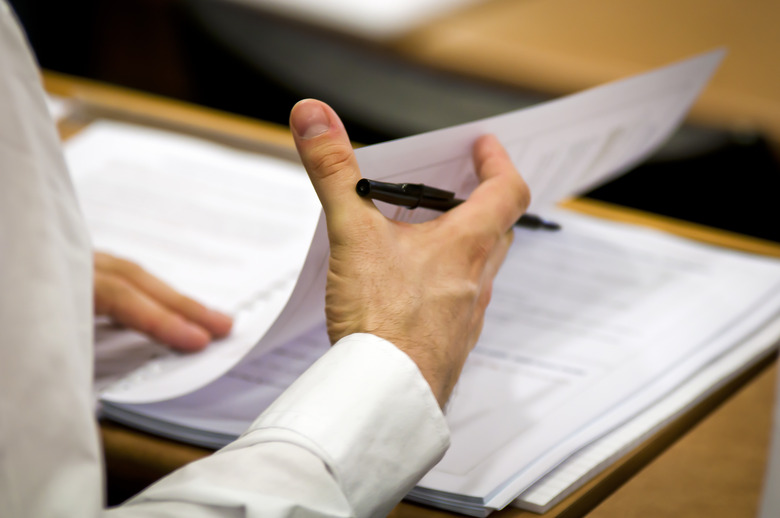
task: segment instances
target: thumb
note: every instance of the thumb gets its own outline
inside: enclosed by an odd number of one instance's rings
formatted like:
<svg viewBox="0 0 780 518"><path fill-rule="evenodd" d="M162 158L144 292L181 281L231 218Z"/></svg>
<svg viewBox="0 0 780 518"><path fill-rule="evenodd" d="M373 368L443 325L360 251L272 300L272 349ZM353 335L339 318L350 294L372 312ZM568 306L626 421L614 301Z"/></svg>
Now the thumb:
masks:
<svg viewBox="0 0 780 518"><path fill-rule="evenodd" d="M299 101L293 108L290 115L290 125L298 152L322 205L330 228L332 224L339 225L339 221L367 208L366 202L355 193L355 185L361 177L358 165L345 129L336 113L327 104L311 99Z"/></svg>

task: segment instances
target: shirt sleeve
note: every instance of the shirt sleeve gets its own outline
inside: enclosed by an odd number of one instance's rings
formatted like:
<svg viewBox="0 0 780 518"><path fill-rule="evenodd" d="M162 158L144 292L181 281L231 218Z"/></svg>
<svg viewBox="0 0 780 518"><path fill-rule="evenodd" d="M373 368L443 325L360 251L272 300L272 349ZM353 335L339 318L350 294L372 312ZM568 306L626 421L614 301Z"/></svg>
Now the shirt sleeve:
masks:
<svg viewBox="0 0 780 518"><path fill-rule="evenodd" d="M449 443L449 433L442 413L425 379L410 358L390 343L373 335L355 334L341 340L286 391L238 440L211 456L191 464L160 481L121 507L112 511L111 516L177 516L181 514L198 517L237 516L384 516L442 456Z"/></svg>
<svg viewBox="0 0 780 518"><path fill-rule="evenodd" d="M39 72L21 30L5 0L0 0L0 515L12 517L98 516L102 507L101 458L91 389L92 373L92 271L90 243L67 172L55 127L45 103Z"/></svg>

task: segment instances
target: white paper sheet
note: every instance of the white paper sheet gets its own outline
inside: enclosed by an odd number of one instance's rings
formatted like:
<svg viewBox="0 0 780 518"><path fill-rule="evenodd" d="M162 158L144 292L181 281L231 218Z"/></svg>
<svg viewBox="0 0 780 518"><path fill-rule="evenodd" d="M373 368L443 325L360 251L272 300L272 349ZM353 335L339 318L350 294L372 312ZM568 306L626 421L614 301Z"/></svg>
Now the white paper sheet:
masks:
<svg viewBox="0 0 780 518"><path fill-rule="evenodd" d="M537 106L437 131L358 149L356 154L365 177L396 181L427 182L466 197L476 185L470 149L478 137L489 132L495 134L506 148L531 189L532 197L530 212L543 212L565 198L578 194L625 171L645 158L666 139L681 121L725 54L719 50L647 73L611 83Z"/></svg>

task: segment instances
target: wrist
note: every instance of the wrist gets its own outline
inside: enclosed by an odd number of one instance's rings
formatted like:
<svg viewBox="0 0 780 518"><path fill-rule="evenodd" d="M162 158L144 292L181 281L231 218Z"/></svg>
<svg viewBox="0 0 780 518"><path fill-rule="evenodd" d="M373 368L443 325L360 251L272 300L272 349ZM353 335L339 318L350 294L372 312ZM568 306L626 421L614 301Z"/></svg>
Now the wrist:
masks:
<svg viewBox="0 0 780 518"><path fill-rule="evenodd" d="M437 349L433 344L416 341L412 342L407 339L397 338L389 336L382 336L382 333L376 333L356 332L345 336L337 341L334 346L352 337L369 336L384 341L407 356L416 367L429 387L440 408L444 408L459 376L463 361L459 364L457 370L451 366L452 362L435 356L432 351Z"/></svg>

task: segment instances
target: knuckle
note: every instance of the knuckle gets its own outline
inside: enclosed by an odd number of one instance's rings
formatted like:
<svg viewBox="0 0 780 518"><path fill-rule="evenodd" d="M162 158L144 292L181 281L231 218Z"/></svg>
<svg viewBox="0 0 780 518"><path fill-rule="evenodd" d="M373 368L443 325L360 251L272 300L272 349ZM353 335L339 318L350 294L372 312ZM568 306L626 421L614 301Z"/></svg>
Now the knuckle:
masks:
<svg viewBox="0 0 780 518"><path fill-rule="evenodd" d="M310 162L311 170L321 178L325 178L342 170L349 167L353 167L353 153L352 148L340 143L330 143L325 145L310 156Z"/></svg>
<svg viewBox="0 0 780 518"><path fill-rule="evenodd" d="M104 314L116 319L121 319L127 311L127 308L134 294L134 288L123 279L114 275L101 275L96 278L94 293L94 301L95 309L98 314Z"/></svg>
<svg viewBox="0 0 780 518"><path fill-rule="evenodd" d="M521 208L523 212L527 209L531 201L531 192L527 184L521 175L518 174L513 177L513 182L512 191L515 196L517 206Z"/></svg>
<svg viewBox="0 0 780 518"><path fill-rule="evenodd" d="M114 275L110 275L101 277L100 288L102 293L106 295L111 300L118 302L120 302L132 293L132 287L124 280Z"/></svg>
<svg viewBox="0 0 780 518"><path fill-rule="evenodd" d="M479 301L481 294L481 288L479 283L475 281L465 283L466 291L468 295L470 300L475 301Z"/></svg>
<svg viewBox="0 0 780 518"><path fill-rule="evenodd" d="M470 252L470 260L480 271L484 268L491 254L496 242L496 237L491 234L493 233L480 233L472 236L471 240L472 242L469 248Z"/></svg>
<svg viewBox="0 0 780 518"><path fill-rule="evenodd" d="M146 314L139 316L139 328L144 332L156 338L159 338L165 336L167 330L173 328L180 319L176 316L165 312L160 312L155 314Z"/></svg>
<svg viewBox="0 0 780 518"><path fill-rule="evenodd" d="M110 265L112 257L106 253L95 251L93 255L94 266L97 270L104 269L109 265Z"/></svg>
<svg viewBox="0 0 780 518"><path fill-rule="evenodd" d="M127 260L121 259L119 262L119 268L122 273L126 276L130 278L137 278L146 273L142 267L136 263Z"/></svg>
<svg viewBox="0 0 780 518"><path fill-rule="evenodd" d="M138 264L129 260L112 256L104 256L101 260L101 269L114 274L127 278L136 278L145 273L145 270Z"/></svg>
<svg viewBox="0 0 780 518"><path fill-rule="evenodd" d="M174 294L173 307L179 309L183 314L191 316L191 318L198 318L206 312L207 310L205 306L193 299L185 295L178 293Z"/></svg>
<svg viewBox="0 0 780 518"><path fill-rule="evenodd" d="M505 252L510 248L514 240L515 235L512 229L509 229L502 237L502 245Z"/></svg>
<svg viewBox="0 0 780 518"><path fill-rule="evenodd" d="M531 193L525 181L518 173L510 177L502 194L495 201L497 208L497 213L501 213L510 216L513 221L520 217L527 210L530 205L531 199ZM504 233L506 229L502 228L500 234Z"/></svg>
<svg viewBox="0 0 780 518"><path fill-rule="evenodd" d="M489 304L492 297L493 287L492 282L486 282L479 294L477 300L476 308L478 313L483 314L486 310Z"/></svg>

